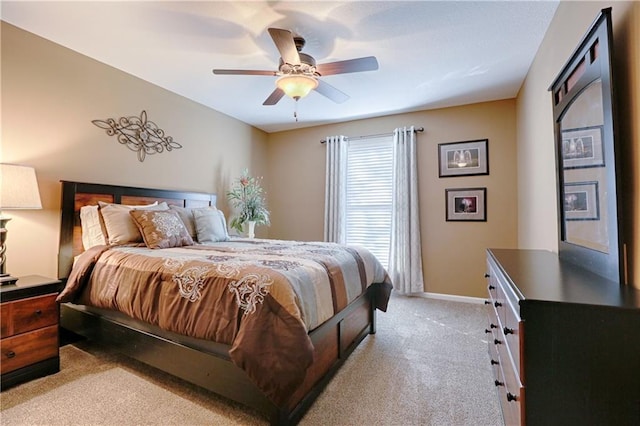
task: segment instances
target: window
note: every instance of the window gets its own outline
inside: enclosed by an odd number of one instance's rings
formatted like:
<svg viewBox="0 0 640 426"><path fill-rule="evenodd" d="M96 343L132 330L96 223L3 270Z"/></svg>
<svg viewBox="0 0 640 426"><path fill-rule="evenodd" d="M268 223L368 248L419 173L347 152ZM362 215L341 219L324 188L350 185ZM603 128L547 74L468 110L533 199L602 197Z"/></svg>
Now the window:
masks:
<svg viewBox="0 0 640 426"><path fill-rule="evenodd" d="M349 141L347 155L346 210L346 244L362 244L377 257L385 268L388 268L392 207L393 140L391 136L353 140Z"/></svg>

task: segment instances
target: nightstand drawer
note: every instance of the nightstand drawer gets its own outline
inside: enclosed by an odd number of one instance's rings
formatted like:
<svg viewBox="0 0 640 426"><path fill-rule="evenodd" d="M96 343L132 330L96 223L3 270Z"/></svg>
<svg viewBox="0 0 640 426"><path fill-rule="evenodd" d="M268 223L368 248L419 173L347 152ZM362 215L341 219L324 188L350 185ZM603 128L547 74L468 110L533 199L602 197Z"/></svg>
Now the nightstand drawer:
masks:
<svg viewBox="0 0 640 426"><path fill-rule="evenodd" d="M35 363L41 361L58 356L58 326L54 325L48 327L0 340L0 373L3 374Z"/></svg>
<svg viewBox="0 0 640 426"><path fill-rule="evenodd" d="M55 300L57 296L56 294L51 294L16 301L3 303L1 306L2 312L2 319L7 320L7 324L3 324L1 337L3 338L23 333L47 326L58 324L58 306Z"/></svg>
<svg viewBox="0 0 640 426"><path fill-rule="evenodd" d="M10 303L0 304L0 339L10 335L10 318L11 320Z"/></svg>

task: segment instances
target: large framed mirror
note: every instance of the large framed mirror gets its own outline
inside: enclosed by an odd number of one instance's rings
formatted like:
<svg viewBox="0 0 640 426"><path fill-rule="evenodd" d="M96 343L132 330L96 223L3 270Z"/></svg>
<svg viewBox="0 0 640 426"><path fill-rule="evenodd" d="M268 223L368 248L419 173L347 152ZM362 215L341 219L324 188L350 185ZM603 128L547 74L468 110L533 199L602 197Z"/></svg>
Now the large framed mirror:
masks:
<svg viewBox="0 0 640 426"><path fill-rule="evenodd" d="M612 78L612 38L611 7L602 10L550 88L552 95L555 126L557 178L558 186L559 253L560 257L618 283L625 283L623 247L621 227L621 201L617 195L619 169L616 154L614 100Z"/></svg>

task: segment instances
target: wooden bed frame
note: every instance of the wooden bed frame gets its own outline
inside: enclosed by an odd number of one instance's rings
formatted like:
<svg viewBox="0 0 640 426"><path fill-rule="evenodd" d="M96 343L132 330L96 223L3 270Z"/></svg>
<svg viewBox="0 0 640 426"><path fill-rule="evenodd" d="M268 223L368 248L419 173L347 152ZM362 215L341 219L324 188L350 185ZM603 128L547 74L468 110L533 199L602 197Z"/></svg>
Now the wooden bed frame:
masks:
<svg viewBox="0 0 640 426"><path fill-rule="evenodd" d="M304 382L283 406L276 406L247 376L244 371L232 364L228 355L229 346L180 336L118 314L68 303L61 305L61 328L108 346L128 356L254 409L268 418L272 425L297 424L355 347L369 334L375 333L375 285L332 318L310 333L314 348L314 362L308 369ZM194 207L215 205L216 196L211 194L62 181L61 227L59 255L59 278L64 281L69 276L74 256L83 252L79 214L80 206L96 204L100 201L137 205L158 201L185 207Z"/></svg>

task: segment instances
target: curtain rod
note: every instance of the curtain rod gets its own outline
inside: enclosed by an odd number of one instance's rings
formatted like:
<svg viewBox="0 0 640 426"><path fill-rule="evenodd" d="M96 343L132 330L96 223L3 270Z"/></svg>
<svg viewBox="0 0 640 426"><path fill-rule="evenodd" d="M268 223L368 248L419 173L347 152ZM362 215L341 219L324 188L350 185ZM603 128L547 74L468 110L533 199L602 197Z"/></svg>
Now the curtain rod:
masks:
<svg viewBox="0 0 640 426"><path fill-rule="evenodd" d="M353 138L347 137L347 139L357 139L372 138L379 137L390 136L394 134L393 132L389 132L391 133L386 133L370 135L367 135L352 137ZM414 132L421 132L425 131L423 127L419 127L414 129ZM323 139L319 142L322 144L326 143L326 139Z"/></svg>

